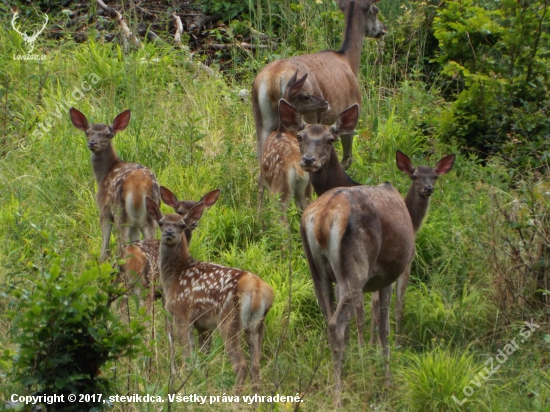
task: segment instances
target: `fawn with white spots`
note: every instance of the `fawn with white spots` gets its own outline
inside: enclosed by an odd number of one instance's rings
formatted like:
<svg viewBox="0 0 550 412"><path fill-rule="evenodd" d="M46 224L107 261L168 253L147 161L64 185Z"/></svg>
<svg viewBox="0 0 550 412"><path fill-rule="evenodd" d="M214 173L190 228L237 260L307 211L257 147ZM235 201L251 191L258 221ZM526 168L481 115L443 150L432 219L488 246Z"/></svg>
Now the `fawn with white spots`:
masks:
<svg viewBox="0 0 550 412"><path fill-rule="evenodd" d="M126 246L123 256L126 260L123 270L124 274L124 282L129 289L133 289L136 294L140 297L142 289L150 289L145 302L146 311L150 314L154 300L162 295L160 287L158 283L160 271L159 268L159 256L160 240L156 239L149 239L136 242L130 245ZM173 192L161 185L160 190L161 197L165 204L172 207L176 213L184 217L190 209L200 202L204 202L206 208L212 207L217 201L220 194L220 189L213 190L204 195L199 201L184 200L179 201ZM197 224L184 230L188 246L192 237L192 231L197 228ZM201 347L208 344L208 341L201 342Z"/></svg>
<svg viewBox="0 0 550 412"><path fill-rule="evenodd" d="M91 158L93 170L98 188L96 196L96 202L100 212L100 223L102 235L102 240L100 260L104 261L109 256L109 243L113 223L119 235L119 244L138 241L142 232L144 239L154 239L156 232L156 222L147 215L144 198L148 196L156 202L159 202L159 186L153 172L142 165L122 161L117 155L112 144L112 140L115 134L126 129L130 120L130 109L118 114L111 125L97 123L90 125L85 115L76 109L70 108L70 117L73 124L76 128L85 132L87 139L87 145L92 154Z"/></svg>
<svg viewBox="0 0 550 412"><path fill-rule="evenodd" d="M308 175L300 166L300 153L295 132L288 130L279 122L277 131L272 132L266 140L260 161L259 192L259 210L261 210L266 185L268 186L270 195L276 193L280 194L280 202L282 211L285 217L289 201L294 196L299 207L303 210L307 207L311 198L311 188ZM317 118L320 119L322 115L329 107L328 102L301 90L307 78L307 73L297 80L297 70L287 84L284 92L284 96L300 114L316 113Z"/></svg>
<svg viewBox="0 0 550 412"><path fill-rule="evenodd" d="M260 384L259 370L265 318L273 302L274 294L272 287L253 273L194 260L189 253L185 230L195 225L201 217L205 208L204 202L200 202L191 208L185 216L174 214L163 215L158 205L152 199L146 199L147 211L150 217L157 221L162 232L160 247L160 276L166 310L171 314L177 340L183 342L183 353L185 358L191 357L194 342L193 329L197 329L200 335L216 329L220 331L227 353L237 377L236 386L240 392L247 375L247 366L240 344L241 333L245 332L250 354L250 372L254 390L259 392Z"/></svg>

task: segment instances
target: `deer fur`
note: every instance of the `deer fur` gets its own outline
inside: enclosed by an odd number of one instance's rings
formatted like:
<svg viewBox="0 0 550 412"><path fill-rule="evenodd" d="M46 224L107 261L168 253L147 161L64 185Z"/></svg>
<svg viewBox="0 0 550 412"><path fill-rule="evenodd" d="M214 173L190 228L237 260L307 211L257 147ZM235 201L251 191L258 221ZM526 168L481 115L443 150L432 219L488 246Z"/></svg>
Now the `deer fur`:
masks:
<svg viewBox="0 0 550 412"><path fill-rule="evenodd" d="M142 165L124 162L117 156L112 144L112 140L116 133L125 130L130 120L130 110L126 110L117 116L111 125L97 123L90 125L85 115L76 109L70 108L70 117L73 124L76 128L86 133L88 147L92 153L91 160L94 173L98 188L96 196L96 202L100 212L100 223L102 235L102 240L100 260L105 261L109 254L109 243L113 223L119 235L119 244L122 245L139 240L141 231L145 240L154 238L156 231L156 222L147 215L144 198L148 196L158 203L159 199L159 186L153 172Z"/></svg>
<svg viewBox="0 0 550 412"><path fill-rule="evenodd" d="M310 124L304 123L300 114L295 108L282 98L279 105L279 115L281 124L290 130L297 132L296 136L300 156L300 167L309 173L309 178L314 190L318 196L335 187L347 187L361 185L348 176L339 162L333 145L337 140L339 136L353 131L357 123L359 115L359 106L355 104L343 111L338 117L333 125Z"/></svg>
<svg viewBox="0 0 550 412"><path fill-rule="evenodd" d="M375 3L379 0L338 0L339 7L345 14L344 40L338 51L329 50L307 55L302 55L275 61L265 66L254 80L252 91L252 102L257 141L257 158L261 158L267 137L278 128L278 102L284 95L284 87L297 70L301 73L308 73L308 78L302 90L330 102L330 108L323 116L323 122L327 124L333 123L338 114L352 105L361 103L361 92L357 78L359 70L361 52L365 37L380 38L387 33L386 26L377 19L378 9ZM343 155L342 164L347 168L351 164L353 132L342 135ZM318 123L322 121L313 112L305 115L307 123Z"/></svg>
<svg viewBox="0 0 550 412"><path fill-rule="evenodd" d="M280 194L280 200L281 208L285 217L290 199L294 196L298 206L303 210L307 207L311 198L311 187L309 180L308 173L303 171L300 165L300 153L295 133L285 129L279 121L278 128L266 140L260 163L259 190L259 211L262 206L265 189L267 185L270 194ZM315 96L303 92L302 88L308 76L307 72L297 81L297 70L287 84L284 96L300 114L315 112L320 116L328 109L328 102Z"/></svg>
<svg viewBox="0 0 550 412"><path fill-rule="evenodd" d="M414 167L409 157L399 150L396 153L396 162L399 170L409 175L412 181L405 198L405 203L412 221L415 237L420 229L428 211L431 197L434 191L434 186L438 177L449 172L453 167L456 155L452 154L444 157L438 161L435 167L423 166ZM401 342L402 324L404 305L404 299L410 276L410 264L401 276L397 279L396 286L396 303L395 307L396 321L396 346L399 346ZM372 314L370 344L376 344L379 319L380 298L377 291L372 294L371 309Z"/></svg>
<svg viewBox="0 0 550 412"><path fill-rule="evenodd" d="M183 353L185 358L191 358L193 343L193 328L197 329L200 334L218 329L222 336L227 353L237 377L236 383L239 393L247 376L247 368L240 344L240 335L244 331L248 343L250 355L250 372L254 390L259 392L260 384L259 368L265 318L273 302L274 292L272 288L255 274L242 270L194 260L189 253L187 242L184 231L197 223L206 207L203 201L191 208L184 217L177 214L168 214L163 216L157 204L152 199L147 199L147 210L150 216L158 222L162 232L160 247L160 276L166 310L171 314L177 339L183 342Z"/></svg>
<svg viewBox="0 0 550 412"><path fill-rule="evenodd" d="M135 294L141 297L142 289L149 290L145 303L147 313L151 313L153 302L162 295L159 283L160 272L159 267L159 256L160 240L156 239L137 241L130 245L126 246L124 256L126 260L123 268L124 282L128 289L133 289ZM161 197L164 203L173 208L174 212L184 217L191 208L200 202L204 203L206 208L212 207L218 200L220 193L220 189L213 190L204 195L199 201L184 200L179 201L173 192L161 185L160 190ZM188 246L190 244L193 230L196 229L197 225L187 228L184 231ZM210 342L201 342L201 349L204 345Z"/></svg>

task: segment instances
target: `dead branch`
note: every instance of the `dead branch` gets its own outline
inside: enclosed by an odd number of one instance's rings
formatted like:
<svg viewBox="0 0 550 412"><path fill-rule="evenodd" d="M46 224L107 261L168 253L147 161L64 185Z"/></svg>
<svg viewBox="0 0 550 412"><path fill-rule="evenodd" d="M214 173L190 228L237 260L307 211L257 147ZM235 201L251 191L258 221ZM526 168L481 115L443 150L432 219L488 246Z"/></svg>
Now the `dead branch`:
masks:
<svg viewBox="0 0 550 412"><path fill-rule="evenodd" d="M111 17L115 17L119 22L122 32L122 36L125 50L128 46L128 39L132 40L136 47L140 47L141 46L138 36L133 35L123 17L121 13L114 9L108 6L101 0L96 0L98 5L104 10L110 13Z"/></svg>

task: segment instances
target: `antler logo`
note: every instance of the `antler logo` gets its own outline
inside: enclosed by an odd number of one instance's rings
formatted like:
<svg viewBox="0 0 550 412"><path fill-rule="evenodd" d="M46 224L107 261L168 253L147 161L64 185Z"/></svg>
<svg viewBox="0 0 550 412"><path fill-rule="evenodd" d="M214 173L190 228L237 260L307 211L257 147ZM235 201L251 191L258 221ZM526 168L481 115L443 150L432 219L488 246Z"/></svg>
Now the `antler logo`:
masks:
<svg viewBox="0 0 550 412"><path fill-rule="evenodd" d="M48 15L44 13L45 21L41 29L37 30L38 31L33 31L33 34L29 36L25 31L20 31L16 26L16 20L20 12L16 11L13 16L11 24L14 30L22 36L23 40L26 44L26 48L29 55L34 51L34 45L37 38L42 32L45 28L49 20Z"/></svg>

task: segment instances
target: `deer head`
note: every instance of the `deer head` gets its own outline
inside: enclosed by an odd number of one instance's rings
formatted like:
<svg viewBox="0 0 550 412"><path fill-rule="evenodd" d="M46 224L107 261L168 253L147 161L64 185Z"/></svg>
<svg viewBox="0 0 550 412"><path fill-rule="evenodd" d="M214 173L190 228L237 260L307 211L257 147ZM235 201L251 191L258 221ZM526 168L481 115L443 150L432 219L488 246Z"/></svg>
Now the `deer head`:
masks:
<svg viewBox="0 0 550 412"><path fill-rule="evenodd" d="M34 44L37 38L42 32L45 28L49 20L48 15L44 13L45 19L43 26L39 30L33 31L33 34L29 36L25 31L21 31L16 27L16 23L19 13L17 10L12 17L11 25L16 32L22 36L23 40L26 44L26 47L28 54L31 54L34 48Z"/></svg>
<svg viewBox="0 0 550 412"><path fill-rule="evenodd" d="M281 123L288 129L296 131L302 157L300 165L304 171L311 172L315 172L324 167L330 159L333 149L333 143L336 142L340 135L353 132L358 120L359 114L359 107L356 103L342 112L332 126L317 124L307 124L303 122L300 113L291 105L282 98L279 103L279 114Z"/></svg>
<svg viewBox="0 0 550 412"><path fill-rule="evenodd" d="M111 140L117 132L123 131L129 124L131 113L129 109L124 111L115 117L112 125L108 125L99 123L90 125L85 115L76 109L71 107L70 112L70 117L73 124L76 128L85 132L86 134L88 147L93 153L98 154L102 152L109 147Z"/></svg>
<svg viewBox="0 0 550 412"><path fill-rule="evenodd" d="M302 90L309 74L305 73L299 80L297 79L298 71L297 69L295 73L290 79L287 84L285 91L284 98L302 114L317 112L318 114L318 120L320 120L321 114L325 112L329 109L329 103L326 101L308 92Z"/></svg>
<svg viewBox="0 0 550 412"><path fill-rule="evenodd" d="M417 195L430 197L434 191L434 186L438 176L448 173L453 167L456 156L453 154L446 156L439 160L435 167L423 166L414 167L409 157L397 149L396 156L396 162L399 170L409 175L413 182L412 183L411 189L416 191Z"/></svg>
<svg viewBox="0 0 550 412"><path fill-rule="evenodd" d="M381 0L355 0L360 10L363 14L365 23L365 37L380 38L387 34L387 28L377 17L379 10L375 4ZM344 12L352 0L338 0L339 7Z"/></svg>

